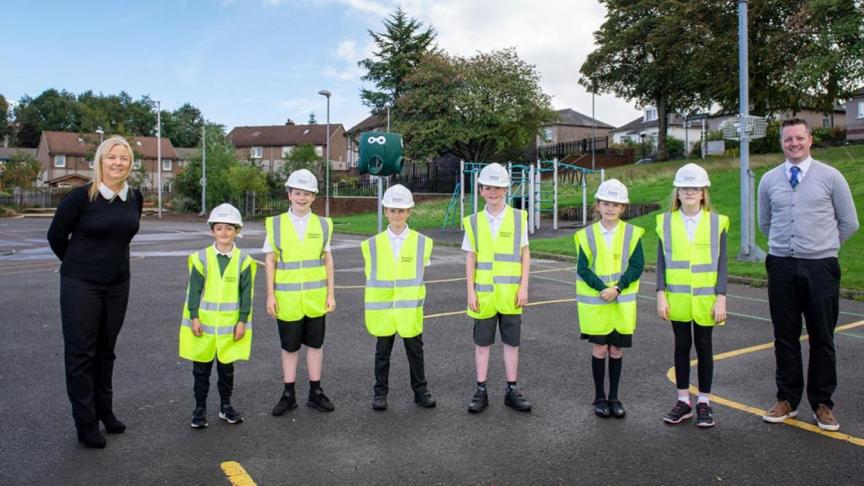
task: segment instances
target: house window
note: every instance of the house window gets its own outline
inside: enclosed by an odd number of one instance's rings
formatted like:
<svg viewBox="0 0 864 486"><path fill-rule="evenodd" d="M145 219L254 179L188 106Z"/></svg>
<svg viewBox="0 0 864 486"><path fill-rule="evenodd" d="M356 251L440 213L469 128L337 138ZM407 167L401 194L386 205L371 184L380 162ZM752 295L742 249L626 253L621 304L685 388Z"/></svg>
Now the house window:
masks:
<svg viewBox="0 0 864 486"><path fill-rule="evenodd" d="M170 159L162 159L162 170L165 171L171 171L172 169L172 160Z"/></svg>
<svg viewBox="0 0 864 486"><path fill-rule="evenodd" d="M255 159L261 159L263 156L263 147L258 146L256 147L251 147L250 150L250 158Z"/></svg>
<svg viewBox="0 0 864 486"><path fill-rule="evenodd" d="M283 146L282 149L282 159L286 159L290 156L294 149L294 147L292 146Z"/></svg>
<svg viewBox="0 0 864 486"><path fill-rule="evenodd" d="M657 120L658 117L657 113L657 109L652 107L650 107L645 109L644 120L646 122Z"/></svg>
<svg viewBox="0 0 864 486"><path fill-rule="evenodd" d="M550 127L545 127L547 128L543 128L543 141L546 142L552 142L553 140L553 129Z"/></svg>
<svg viewBox="0 0 864 486"><path fill-rule="evenodd" d="M324 151L323 150L323 146L315 146L315 151L316 155L321 156L323 156Z"/></svg>
<svg viewBox="0 0 864 486"><path fill-rule="evenodd" d="M822 123L822 127L825 128L832 128L831 119L829 116L823 116Z"/></svg>
<svg viewBox="0 0 864 486"><path fill-rule="evenodd" d="M65 168L66 166L66 156L64 155L55 155L54 158L54 167L57 168Z"/></svg>
<svg viewBox="0 0 864 486"><path fill-rule="evenodd" d="M857 119L864 119L864 101L859 101L857 105L858 107Z"/></svg>
<svg viewBox="0 0 864 486"><path fill-rule="evenodd" d="M141 160L139 159L135 159L133 162L133 168L136 169L140 169L141 167Z"/></svg>

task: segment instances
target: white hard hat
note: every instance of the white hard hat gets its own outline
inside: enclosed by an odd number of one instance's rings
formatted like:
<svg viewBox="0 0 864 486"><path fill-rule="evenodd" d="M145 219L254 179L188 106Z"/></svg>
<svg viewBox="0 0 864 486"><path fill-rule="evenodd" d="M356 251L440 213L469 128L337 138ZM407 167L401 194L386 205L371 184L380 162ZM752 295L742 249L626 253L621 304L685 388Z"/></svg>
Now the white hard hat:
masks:
<svg viewBox="0 0 864 486"><path fill-rule="evenodd" d="M210 224L221 223L231 224L241 228L243 225L241 214L239 210L229 203L223 203L212 210L207 222Z"/></svg>
<svg viewBox="0 0 864 486"><path fill-rule="evenodd" d="M298 189L318 194L318 184L315 175L310 171L306 169L300 169L292 172L289 176L285 184L286 190L292 188Z"/></svg>
<svg viewBox="0 0 864 486"><path fill-rule="evenodd" d="M628 190L624 184L618 180L613 178L605 181L599 186L594 196L596 200L625 204L629 204L629 195Z"/></svg>
<svg viewBox="0 0 864 486"><path fill-rule="evenodd" d="M385 192L382 199L382 205L388 208L405 209L414 208L414 203L412 193L404 186L399 183L388 188Z"/></svg>
<svg viewBox="0 0 864 486"><path fill-rule="evenodd" d="M501 165L497 163L492 163L487 165L482 169L478 178L478 183L485 186L502 187L509 187L510 183L510 178L506 169Z"/></svg>
<svg viewBox="0 0 864 486"><path fill-rule="evenodd" d="M676 173L673 185L676 187L695 187L699 188L704 187L710 187L710 182L708 174L706 170L700 166L694 163L688 163L680 168Z"/></svg>

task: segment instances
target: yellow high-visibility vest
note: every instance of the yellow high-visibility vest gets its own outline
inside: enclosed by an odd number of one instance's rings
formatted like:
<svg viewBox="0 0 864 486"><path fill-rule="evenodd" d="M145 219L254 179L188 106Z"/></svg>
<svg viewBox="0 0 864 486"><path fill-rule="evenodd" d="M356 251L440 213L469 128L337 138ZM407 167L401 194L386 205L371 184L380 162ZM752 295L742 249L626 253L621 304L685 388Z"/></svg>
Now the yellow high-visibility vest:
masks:
<svg viewBox="0 0 864 486"><path fill-rule="evenodd" d="M687 322L694 321L701 326L712 326L716 324L713 318L712 309L716 299L715 290L719 259L720 238L723 231L728 231L729 217L705 210L695 231L693 241L689 240L680 211L656 215L656 231L663 249L665 266L665 294L669 306L670 320Z"/></svg>
<svg viewBox="0 0 864 486"><path fill-rule="evenodd" d="M277 318L283 321L298 321L305 317L318 317L326 314L327 278L324 260L324 249L329 242L332 235L332 223L330 219L311 214L307 223L305 236L302 241L298 238L294 225L286 212L278 216L267 218L265 223L266 235L274 252L276 263L274 291L278 309Z"/></svg>
<svg viewBox="0 0 864 486"><path fill-rule="evenodd" d="M249 358L253 333L251 312L245 324L245 336L238 341L234 341L234 326L238 323L240 312L239 277L247 268L251 268L251 288L250 298L254 293L254 282L256 271L256 262L249 256L236 247L224 272L220 273L216 250L212 247L191 254L188 258L188 268L190 275L194 267L204 278L204 285L199 306L198 315L203 331L202 336L195 336L191 328L191 321L188 305L188 296L184 306L179 335L179 355L183 358L199 362L209 362L216 358L223 363L228 363Z"/></svg>
<svg viewBox="0 0 864 486"><path fill-rule="evenodd" d="M497 235L493 240L488 219L480 212L464 218L463 224L476 257L474 276L475 289L478 299L479 311L475 312L468 308L468 315L476 319L484 319L492 317L498 313L511 315L522 314L522 308L516 306L516 298L522 274L521 255L521 242L522 228L527 228L527 212L505 206L503 219Z"/></svg>
<svg viewBox="0 0 864 486"><path fill-rule="evenodd" d="M615 330L622 334L633 334L636 328L637 310L637 296L640 283L638 279L630 283L618 296L615 301L607 302L600 297L600 293L594 289L579 277L577 272L576 286L578 319L581 332L590 335L606 335ZM605 242L600 222L595 223L574 235L574 240L577 247L586 257L590 269L609 287L614 287L627 269L628 262L644 233L644 229L620 221L616 227L611 248Z"/></svg>
<svg viewBox="0 0 864 486"><path fill-rule="evenodd" d="M390 336L397 332L401 337L406 338L417 336L423 332L423 308L426 292L424 281L425 262L429 260L433 245L432 239L409 229L408 234L400 250L398 261L394 260L394 253L386 231L362 242L361 247L364 259L366 282L364 296L364 313L366 328L372 336Z"/></svg>

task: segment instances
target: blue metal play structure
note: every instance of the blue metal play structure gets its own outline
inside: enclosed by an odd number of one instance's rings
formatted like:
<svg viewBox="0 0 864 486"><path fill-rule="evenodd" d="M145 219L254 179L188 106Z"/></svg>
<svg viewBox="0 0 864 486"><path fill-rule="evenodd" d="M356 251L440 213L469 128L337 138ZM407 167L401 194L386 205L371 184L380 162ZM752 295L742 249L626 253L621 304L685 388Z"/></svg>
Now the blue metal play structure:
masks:
<svg viewBox="0 0 864 486"><path fill-rule="evenodd" d="M528 211L529 229L532 235L539 227L543 213L552 213L553 229L558 230L558 199L559 177L569 178L581 186L584 226L587 206L587 182L586 177L595 173L600 175L602 181L605 175L603 170L596 171L554 160L538 160L533 164L504 164L510 174L511 184L508 189L507 202L511 206ZM471 198L471 212L477 212L479 201L477 178L486 163L468 162L460 161L460 177L454 189L443 223L443 228L460 226L465 215L466 195Z"/></svg>

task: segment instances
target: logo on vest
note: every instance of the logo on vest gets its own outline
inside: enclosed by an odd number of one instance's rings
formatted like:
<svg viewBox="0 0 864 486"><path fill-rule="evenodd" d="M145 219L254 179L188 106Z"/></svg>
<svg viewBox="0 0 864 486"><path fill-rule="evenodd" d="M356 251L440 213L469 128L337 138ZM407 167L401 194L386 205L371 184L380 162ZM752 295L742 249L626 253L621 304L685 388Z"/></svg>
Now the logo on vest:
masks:
<svg viewBox="0 0 864 486"><path fill-rule="evenodd" d="M513 236L513 234L512 232L500 231L499 234L500 237L508 238Z"/></svg>

